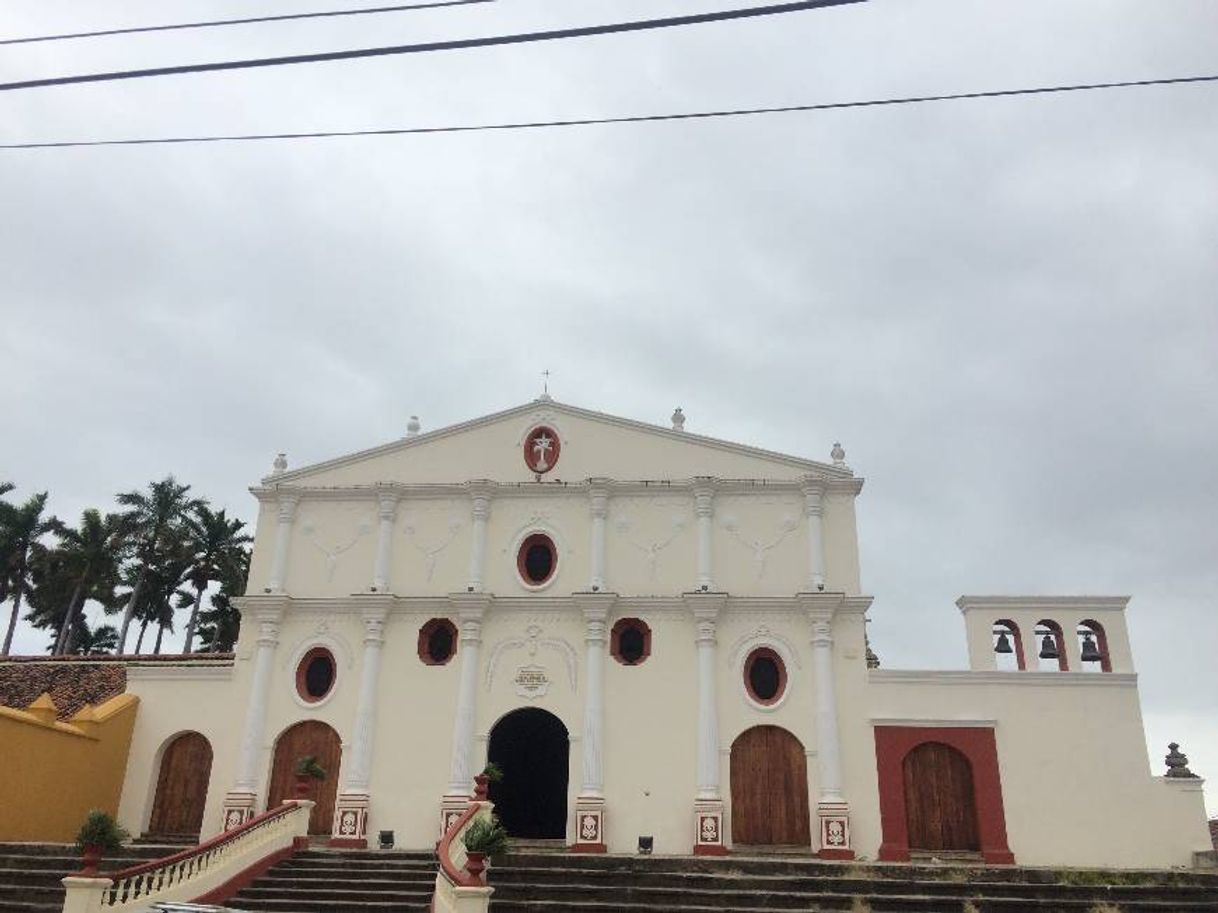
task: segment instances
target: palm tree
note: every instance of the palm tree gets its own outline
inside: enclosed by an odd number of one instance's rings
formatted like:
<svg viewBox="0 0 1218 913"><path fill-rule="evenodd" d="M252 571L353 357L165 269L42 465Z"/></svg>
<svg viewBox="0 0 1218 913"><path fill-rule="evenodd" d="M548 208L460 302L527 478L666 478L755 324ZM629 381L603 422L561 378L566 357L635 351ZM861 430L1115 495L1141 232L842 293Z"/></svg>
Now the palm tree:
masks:
<svg viewBox="0 0 1218 913"><path fill-rule="evenodd" d="M19 507L3 503L0 513L0 525L5 530L0 536L5 551L0 556L0 576L5 579L3 596L12 595L13 607L0 655L9 655L22 601L30 586L31 561L38 555L40 538L61 527L55 517L43 517L48 494L43 492L33 496Z"/></svg>
<svg viewBox="0 0 1218 913"><path fill-rule="evenodd" d="M115 628L110 625L101 625L96 628L91 629L83 618L79 618L78 630L72 640L71 653L79 655L97 655L113 653L117 645L118 636Z"/></svg>
<svg viewBox="0 0 1218 913"><path fill-rule="evenodd" d="M128 510L122 515L128 536L134 546L136 562L135 573L118 636L118 651L120 655L125 649L128 632L152 561L158 550L163 548L166 538L177 533L181 529L186 515L204 504L203 500L186 497L191 486L178 484L173 476L169 474L164 480L150 483L146 492L134 491L122 493L116 496L117 502Z"/></svg>
<svg viewBox="0 0 1218 913"><path fill-rule="evenodd" d="M201 612L199 618L200 624L198 629L201 645L209 652L228 652L232 650L239 635L241 616L233 600L244 593L249 567L250 551L242 549L236 562L223 573L220 580L220 590L211 599L210 608Z"/></svg>
<svg viewBox="0 0 1218 913"><path fill-rule="evenodd" d="M66 568L73 578L72 594L66 606L53 653L57 655L65 652L70 631L85 602L90 599L96 599L106 604L112 600L117 581L118 570L125 548L122 518L116 514L103 515L95 509L87 509L82 515L79 527L62 529L60 547Z"/></svg>
<svg viewBox="0 0 1218 913"><path fill-rule="evenodd" d="M214 512L202 504L187 521L195 558L186 576L196 592L188 604L192 607L186 630L183 653L191 653L199 614L207 586L213 581L220 581L233 570L239 569L246 555L246 547L253 539L240 531L246 526L242 520L228 518L224 509Z"/></svg>

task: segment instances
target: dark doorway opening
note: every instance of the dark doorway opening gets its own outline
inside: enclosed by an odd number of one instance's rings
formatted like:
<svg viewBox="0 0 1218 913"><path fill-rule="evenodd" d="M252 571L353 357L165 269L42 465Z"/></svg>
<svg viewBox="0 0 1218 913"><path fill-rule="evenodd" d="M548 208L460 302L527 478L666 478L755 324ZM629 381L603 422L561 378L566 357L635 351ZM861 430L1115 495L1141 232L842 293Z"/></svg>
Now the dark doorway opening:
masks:
<svg viewBox="0 0 1218 913"><path fill-rule="evenodd" d="M567 728L555 715L537 708L523 708L505 715L491 730L488 747L488 760L502 769L503 777L500 782L490 784L489 797L507 832L514 837L537 839L562 839L566 837L567 797L569 766L569 740Z"/></svg>

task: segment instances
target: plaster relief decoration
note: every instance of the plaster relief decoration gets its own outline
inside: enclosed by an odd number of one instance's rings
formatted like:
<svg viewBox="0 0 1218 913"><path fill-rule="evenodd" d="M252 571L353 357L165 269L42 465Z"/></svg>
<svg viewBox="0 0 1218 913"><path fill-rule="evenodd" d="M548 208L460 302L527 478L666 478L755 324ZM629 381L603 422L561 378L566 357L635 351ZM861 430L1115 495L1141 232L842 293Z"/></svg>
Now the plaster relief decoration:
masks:
<svg viewBox="0 0 1218 913"><path fill-rule="evenodd" d="M554 468L559 458L561 446L559 437L555 429L542 425L531 430L524 440L523 456L528 468L538 475L544 474Z"/></svg>
<svg viewBox="0 0 1218 913"><path fill-rule="evenodd" d="M618 519L615 525L618 534L625 539L629 544L642 553L643 558L648 570L648 579L655 580L658 562L661 553L679 537L689 524L689 517L682 515L674 515L671 521L671 533L664 538L647 544L641 543L630 535L634 525L628 517L622 517Z"/></svg>
<svg viewBox="0 0 1218 913"><path fill-rule="evenodd" d="M753 560L758 581L764 577L768 553L784 541L801 526L799 522L794 516L784 518L780 526L780 531L775 538L767 542L747 536L741 532L739 523L735 517L730 515L723 518L721 525L729 534L734 539L753 553Z"/></svg>
<svg viewBox="0 0 1218 913"><path fill-rule="evenodd" d="M412 540L411 544L423 557L425 568L425 577L428 582L432 580L438 556L454 541L463 525L461 519L454 516L449 518L445 537L439 541L430 543L420 541L418 533L419 518L413 517L407 517L404 529L405 535Z"/></svg>
<svg viewBox="0 0 1218 913"><path fill-rule="evenodd" d="M752 651L760 647L767 647L777 652L786 665L798 669L802 668L797 650L789 640L771 629L767 624L761 624L735 641L729 653L729 662L731 669L742 670L745 659Z"/></svg>
<svg viewBox="0 0 1218 913"><path fill-rule="evenodd" d="M341 556L355 546L362 537L371 533L372 525L370 521L366 520L360 522L351 538L332 545L328 545L321 541L319 531L311 522L302 526L302 533L307 540L325 556L327 572L327 581L332 581Z"/></svg>
<svg viewBox="0 0 1218 913"><path fill-rule="evenodd" d="M545 696L550 686L550 680L544 667L534 664L519 667L513 679L517 695L527 699L534 700Z"/></svg>
<svg viewBox="0 0 1218 913"><path fill-rule="evenodd" d="M543 696L548 689L550 681L543 668L532 663L543 649L558 652L566 666L570 686L573 692L576 687L576 668L577 654L572 645L564 639L544 636L544 629L539 625L531 624L526 628L525 636L502 640L492 650L486 671L486 689L491 689L500 659L507 651L524 650L529 658L529 663L518 669L514 681L518 694L533 699ZM544 682L525 674L524 681L533 683L528 686L535 690L540 689L540 693L526 693L525 685L521 683L521 674L539 671Z"/></svg>

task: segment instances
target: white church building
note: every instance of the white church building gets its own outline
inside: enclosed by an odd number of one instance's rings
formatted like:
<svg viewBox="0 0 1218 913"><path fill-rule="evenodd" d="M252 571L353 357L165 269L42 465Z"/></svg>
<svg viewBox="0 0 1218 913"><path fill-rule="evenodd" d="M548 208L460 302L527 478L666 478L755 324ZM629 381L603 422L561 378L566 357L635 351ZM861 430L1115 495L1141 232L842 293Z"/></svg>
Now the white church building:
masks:
<svg viewBox="0 0 1218 913"><path fill-rule="evenodd" d="M476 774L492 761L504 772L490 793L509 834L582 852L636 853L642 840L663 855L744 853L784 846L824 858L902 861L925 854L1029 865L1186 866L1210 846L1199 778L1151 774L1122 597L964 596L958 600L969 664L956 672L880 668L867 643L855 506L864 486L837 445L826 463L688 433L679 409L669 428L564 405L545 396L521 406L425 434L414 420L405 439L292 471L283 459L253 492L260 507L240 640L232 664L131 665L127 688L141 699L118 817L140 831L214 834L293 796L296 760L315 755L328 776L312 785L313 831L342 846L364 846L388 830L398 848L431 848L447 817L465 808Z"/></svg>

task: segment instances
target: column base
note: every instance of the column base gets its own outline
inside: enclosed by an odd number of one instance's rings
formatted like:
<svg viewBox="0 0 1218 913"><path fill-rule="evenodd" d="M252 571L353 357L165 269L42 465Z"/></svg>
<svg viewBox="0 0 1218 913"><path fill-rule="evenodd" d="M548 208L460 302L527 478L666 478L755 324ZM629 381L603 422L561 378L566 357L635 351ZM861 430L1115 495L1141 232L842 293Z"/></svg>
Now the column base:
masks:
<svg viewBox="0 0 1218 913"><path fill-rule="evenodd" d="M713 800L697 799L694 804L694 816L695 838L693 850L694 855L729 855L723 837L723 818L724 806L722 800Z"/></svg>
<svg viewBox="0 0 1218 913"><path fill-rule="evenodd" d="M360 791L343 791L337 796L332 833L329 843L330 847L363 849L367 848L367 826L370 798L368 793Z"/></svg>
<svg viewBox="0 0 1218 913"><path fill-rule="evenodd" d="M255 792L249 790L235 789L226 793L222 806L222 831L228 831L240 826L256 816L257 796Z"/></svg>
<svg viewBox="0 0 1218 913"><path fill-rule="evenodd" d="M820 826L820 848L816 855L821 859L848 860L856 857L850 843L849 805L845 802L820 802L817 807L817 815Z"/></svg>
<svg viewBox="0 0 1218 913"><path fill-rule="evenodd" d="M576 800L575 818L576 822L576 842L568 848L574 853L606 853L607 849L604 840L604 799L600 797L579 796Z"/></svg>
<svg viewBox="0 0 1218 913"><path fill-rule="evenodd" d="M469 795L454 794L450 793L444 795L441 800L440 817L440 835L442 836L455 821L461 816L472 801Z"/></svg>

